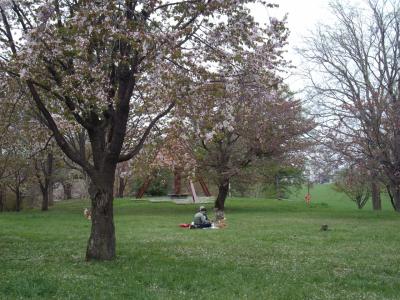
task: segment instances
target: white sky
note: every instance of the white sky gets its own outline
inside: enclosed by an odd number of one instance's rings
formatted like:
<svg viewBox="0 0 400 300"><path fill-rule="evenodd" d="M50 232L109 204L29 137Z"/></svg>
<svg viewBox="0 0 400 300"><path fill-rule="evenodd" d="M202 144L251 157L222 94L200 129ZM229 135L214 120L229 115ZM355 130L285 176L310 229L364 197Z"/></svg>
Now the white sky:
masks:
<svg viewBox="0 0 400 300"><path fill-rule="evenodd" d="M323 23L332 22L332 18L329 11L329 0L276 0L271 2L278 4L280 8L266 9L261 6L255 5L251 6L252 13L260 24L268 22L270 17L276 17L280 20L286 13L288 16L287 20L290 33L287 59L292 61L297 68L300 63L300 58L296 53L295 48L302 47L302 42L304 37L309 35L309 31L314 29L318 23ZM293 76L288 81L293 91L301 89L303 82L298 76ZM356 0L350 0L353 2Z"/></svg>
<svg viewBox="0 0 400 300"><path fill-rule="evenodd" d="M257 20L261 23L268 21L268 16L275 16L279 18L283 17L286 14L288 14L288 26L291 32L290 42L294 47L299 45L293 45L301 41L301 37L307 34L309 30L313 29L318 22L326 22L330 20L329 5L328 7L329 0L276 0L271 2L278 4L279 8L270 9L266 10L258 7L253 12Z"/></svg>

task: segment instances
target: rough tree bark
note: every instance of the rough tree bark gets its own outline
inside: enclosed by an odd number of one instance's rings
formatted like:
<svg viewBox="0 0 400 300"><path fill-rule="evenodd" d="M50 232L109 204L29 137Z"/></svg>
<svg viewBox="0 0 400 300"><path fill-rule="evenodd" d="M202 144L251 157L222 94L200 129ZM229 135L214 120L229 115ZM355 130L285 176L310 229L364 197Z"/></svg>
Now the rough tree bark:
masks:
<svg viewBox="0 0 400 300"><path fill-rule="evenodd" d="M108 131L104 128L99 128L91 127L88 131L93 153L93 162L94 168L88 169L88 174L90 178L89 190L89 194L91 201L91 219L92 223L91 232L88 243L86 255L86 260L110 260L115 258L115 229L113 219L113 205L114 195L113 193L116 168L118 161L121 146L124 138L119 139L120 146L118 148L117 153L113 153L111 148L106 153L106 138ZM117 128L114 123L114 130L120 132L122 128Z"/></svg>
<svg viewBox="0 0 400 300"><path fill-rule="evenodd" d="M92 223L91 232L88 243L86 255L86 260L90 260L94 259L101 260L112 260L115 256L115 247L116 243L115 238L115 229L113 219L113 185L115 169L109 168L97 174L90 184L89 193L91 200L91 217Z"/></svg>

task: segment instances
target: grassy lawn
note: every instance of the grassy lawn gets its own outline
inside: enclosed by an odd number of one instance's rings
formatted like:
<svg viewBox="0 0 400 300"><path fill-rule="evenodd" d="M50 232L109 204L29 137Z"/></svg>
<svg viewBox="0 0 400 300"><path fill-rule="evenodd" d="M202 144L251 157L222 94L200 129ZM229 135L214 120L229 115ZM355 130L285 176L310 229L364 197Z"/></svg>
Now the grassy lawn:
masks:
<svg viewBox="0 0 400 300"><path fill-rule="evenodd" d="M0 299L400 299L400 215L392 212L386 199L383 212L373 213L368 205L363 211L356 210L355 204L331 190L327 184L313 188L313 204L307 208L303 202L304 190L284 201L245 199L228 199L226 213L228 228L221 230L189 230L178 227L179 223L190 222L196 206L121 199L115 200L115 215L118 258L113 262L88 263L83 260L91 223L82 216L83 208L88 206L88 201L70 201L58 203L47 214L36 210L0 214ZM321 224L329 224L330 231L320 231Z"/></svg>

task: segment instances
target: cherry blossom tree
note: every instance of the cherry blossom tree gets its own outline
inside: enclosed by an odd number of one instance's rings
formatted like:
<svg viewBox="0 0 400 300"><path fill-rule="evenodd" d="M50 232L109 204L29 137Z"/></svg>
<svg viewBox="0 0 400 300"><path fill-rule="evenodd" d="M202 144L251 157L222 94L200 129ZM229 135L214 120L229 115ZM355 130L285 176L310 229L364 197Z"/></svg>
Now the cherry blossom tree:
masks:
<svg viewBox="0 0 400 300"><path fill-rule="evenodd" d="M140 1L128 0L69 1L63 0L48 1L42 0L12 1L2 0L0 7L1 24L0 31L1 53L0 70L18 78L29 90L33 104L37 107L60 148L70 160L82 167L90 178L89 192L92 204L92 226L85 259L109 260L115 258L115 232L113 218L113 184L117 163L129 160L139 153L153 129L175 106L188 100L194 73L203 70L206 56L197 53L219 53L228 41L211 39L206 33L217 28L221 36L228 32L231 39L230 43L240 45L251 41L254 22L245 4L254 0L209 0L175 1L151 0ZM64 123L85 129L90 141L92 156L88 161L68 140L63 131ZM128 131L131 138L125 139Z"/></svg>
<svg viewBox="0 0 400 300"><path fill-rule="evenodd" d="M312 128L313 122L309 121L303 116L301 103L293 97L284 83L281 75L288 66L282 55L288 33L284 20L270 19L270 25L263 30L254 27L251 48L233 46L218 57L213 57L216 69L210 76L209 84L202 86L196 95L196 101L189 102L185 110L180 113L186 114L186 118L182 118L181 126L191 128L187 135L192 150L201 166L211 174L219 189L215 205L219 216L223 216L223 212L231 178L238 174L258 157L278 158L284 156L288 159L296 157L306 144L303 135ZM228 56L233 59L227 64L225 60L220 60L221 56ZM219 32L212 32L211 37L219 37Z"/></svg>
<svg viewBox="0 0 400 300"><path fill-rule="evenodd" d="M196 179L196 161L189 149L187 141L182 134L182 128L171 123L168 127L163 128L158 134L153 136L150 143L146 144L143 150L132 163L132 167L138 171L135 172L143 175L139 178L135 178L143 182L137 191L136 197L140 199L151 185L155 184L159 175L167 176L172 172L174 177L174 183L172 193L177 195L181 194L182 178ZM160 179L162 185L167 185L166 178ZM148 163L143 164L144 160Z"/></svg>

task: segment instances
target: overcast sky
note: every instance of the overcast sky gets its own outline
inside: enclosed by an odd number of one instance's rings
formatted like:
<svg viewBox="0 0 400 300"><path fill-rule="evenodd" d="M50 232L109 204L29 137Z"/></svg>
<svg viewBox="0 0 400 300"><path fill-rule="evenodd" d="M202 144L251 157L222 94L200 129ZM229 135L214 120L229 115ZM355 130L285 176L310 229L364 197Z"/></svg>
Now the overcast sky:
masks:
<svg viewBox="0 0 400 300"><path fill-rule="evenodd" d="M268 22L269 17L273 17L282 18L285 14L289 15L287 19L290 32L288 52L287 59L292 60L294 65L298 65L300 60L296 53L295 48L301 47L303 37L308 36L309 31L314 29L318 23L323 23L332 22L332 18L329 11L329 0L276 0L272 2L279 5L279 8L270 9L266 9L261 6L256 5L251 7L253 14L258 22L263 23ZM298 90L302 88L303 83L298 76L293 76L288 82L293 90ZM353 2L358 0L350 0Z"/></svg>
<svg viewBox="0 0 400 300"><path fill-rule="evenodd" d="M255 10L254 13L257 19L261 22L263 21L265 14L273 16L282 17L286 14L288 14L288 26L291 32L290 39L290 43L295 47L300 45L296 45L301 42L302 36L306 35L309 30L313 29L318 22L326 22L330 20L329 5L328 7L329 0L309 0L305 1L297 0L276 0L273 2L279 5L279 9L270 9L263 13L259 10Z"/></svg>

